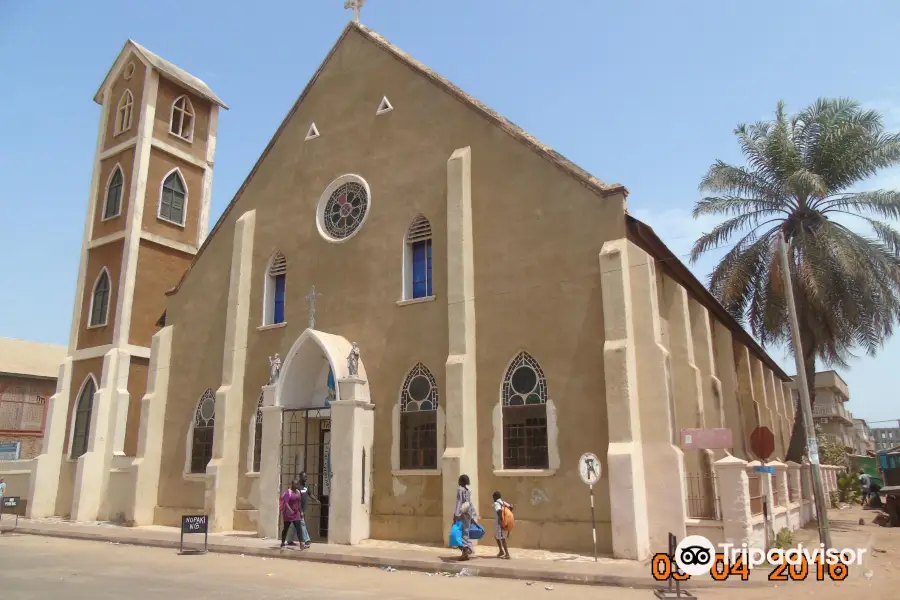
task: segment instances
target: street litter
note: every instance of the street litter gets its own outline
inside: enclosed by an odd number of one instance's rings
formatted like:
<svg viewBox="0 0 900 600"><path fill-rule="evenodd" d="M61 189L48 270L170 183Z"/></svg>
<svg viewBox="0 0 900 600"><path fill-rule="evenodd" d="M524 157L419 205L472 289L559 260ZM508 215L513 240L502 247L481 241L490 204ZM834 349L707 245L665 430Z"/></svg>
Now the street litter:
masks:
<svg viewBox="0 0 900 600"><path fill-rule="evenodd" d="M867 579L872 579L873 575L873 572L871 571L866 571L864 574Z"/></svg>
<svg viewBox="0 0 900 600"><path fill-rule="evenodd" d="M395 572L398 570L393 567L389 566L384 566L386 567L382 567L381 570L387 572Z"/></svg>
<svg viewBox="0 0 900 600"><path fill-rule="evenodd" d="M547 585L546 587L545 585L545 590L552 591L554 589L552 585Z"/></svg>
<svg viewBox="0 0 900 600"><path fill-rule="evenodd" d="M534 583L534 581L526 581L526 585L528 586L532 586Z"/></svg>

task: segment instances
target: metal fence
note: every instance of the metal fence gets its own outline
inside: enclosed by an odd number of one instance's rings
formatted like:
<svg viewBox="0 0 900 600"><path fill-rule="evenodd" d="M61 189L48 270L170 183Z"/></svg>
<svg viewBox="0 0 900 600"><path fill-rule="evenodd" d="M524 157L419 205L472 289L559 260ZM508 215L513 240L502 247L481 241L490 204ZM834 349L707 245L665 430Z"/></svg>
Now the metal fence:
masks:
<svg viewBox="0 0 900 600"><path fill-rule="evenodd" d="M688 517L696 519L721 520L720 498L717 493L718 488L715 475L700 473L687 473L685 477L686 491L686 500Z"/></svg>
<svg viewBox="0 0 900 600"><path fill-rule="evenodd" d="M762 504L762 487L759 473L748 470L747 474L748 476L750 503L751 515L758 515L763 513Z"/></svg>

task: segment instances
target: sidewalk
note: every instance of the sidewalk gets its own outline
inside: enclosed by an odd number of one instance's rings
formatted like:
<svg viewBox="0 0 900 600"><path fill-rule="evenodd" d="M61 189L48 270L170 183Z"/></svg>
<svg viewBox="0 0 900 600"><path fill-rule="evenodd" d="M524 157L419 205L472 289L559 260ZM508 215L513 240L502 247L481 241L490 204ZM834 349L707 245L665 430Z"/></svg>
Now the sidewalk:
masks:
<svg viewBox="0 0 900 600"><path fill-rule="evenodd" d="M602 557L595 563L592 558L530 550L510 550L515 557L511 562L495 559L495 548L489 541L478 546L476 559L458 563L456 550L391 542L367 541L357 546L314 544L309 550L279 549L279 541L259 538L248 532L210 533L208 543L209 552L294 560L305 560L364 567L391 567L395 569L447 574L455 574L547 582L646 589L657 589L665 586L651 577L649 561L640 562ZM33 520L20 518L15 533L135 545L179 549L179 528L152 526L127 528L106 523L78 524L60 520ZM770 585L762 571L755 571L749 582L730 581L714 583L711 579L691 580L684 589L760 586ZM185 537L185 549L202 549L203 537L195 534ZM2 529L9 536L13 524L8 516L3 518ZM835 532L835 543L839 545L839 534Z"/></svg>

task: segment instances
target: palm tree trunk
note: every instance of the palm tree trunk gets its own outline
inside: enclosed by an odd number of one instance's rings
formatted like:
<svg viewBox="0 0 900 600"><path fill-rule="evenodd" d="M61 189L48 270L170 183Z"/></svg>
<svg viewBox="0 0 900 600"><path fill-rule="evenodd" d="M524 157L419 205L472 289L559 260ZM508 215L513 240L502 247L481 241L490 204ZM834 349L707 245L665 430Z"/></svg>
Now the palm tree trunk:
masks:
<svg viewBox="0 0 900 600"><path fill-rule="evenodd" d="M794 400L795 404L795 419L789 446L785 460L800 464L806 449L807 436L804 425L802 411L798 392ZM815 396L816 354L812 335L801 325L801 342L803 350L803 359L810 400L810 410L814 406ZM810 434L815 436L815 431Z"/></svg>

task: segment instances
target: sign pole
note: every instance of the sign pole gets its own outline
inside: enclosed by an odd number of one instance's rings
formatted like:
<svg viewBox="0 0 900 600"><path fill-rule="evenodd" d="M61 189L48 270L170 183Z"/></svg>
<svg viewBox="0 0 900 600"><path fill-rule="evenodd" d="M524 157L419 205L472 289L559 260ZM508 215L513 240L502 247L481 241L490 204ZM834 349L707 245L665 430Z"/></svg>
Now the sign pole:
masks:
<svg viewBox="0 0 900 600"><path fill-rule="evenodd" d="M818 530L820 541L828 549L832 548L831 541L831 535L827 512L827 507L822 480L818 454L818 448L813 420L808 384L803 358L803 349L801 344L799 326L792 285L787 243L783 231L779 236L781 267L785 281L785 290L791 328L793 346L797 372L799 396L804 428L807 438L807 447L813 482L813 487L817 517Z"/></svg>
<svg viewBox="0 0 900 600"><path fill-rule="evenodd" d="M597 542L596 530L595 513L594 498L593 489L593 485L589 485L590 495L591 514L592 526L593 547L594 551L594 557L596 563L598 561Z"/></svg>

